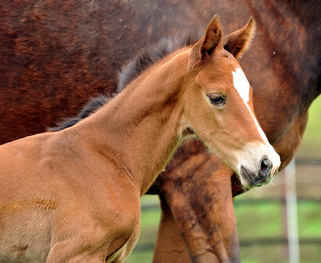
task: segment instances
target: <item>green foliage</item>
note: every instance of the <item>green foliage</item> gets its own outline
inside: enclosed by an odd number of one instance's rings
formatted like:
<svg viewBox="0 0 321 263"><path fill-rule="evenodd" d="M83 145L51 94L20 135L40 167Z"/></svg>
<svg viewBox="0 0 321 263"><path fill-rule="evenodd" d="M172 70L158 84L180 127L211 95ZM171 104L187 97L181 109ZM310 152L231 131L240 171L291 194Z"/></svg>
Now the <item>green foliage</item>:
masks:
<svg viewBox="0 0 321 263"><path fill-rule="evenodd" d="M282 215L282 210L280 205L273 203L266 203L261 205L255 204L255 201L245 204L239 203L237 198L235 201L235 212L238 224L238 228L239 236L245 239L262 238L262 237L269 238L277 236L282 232L282 222L279 221Z"/></svg>
<svg viewBox="0 0 321 263"><path fill-rule="evenodd" d="M299 234L301 238L316 238L321 239L321 223L320 218L321 206L321 202L319 201L320 202L314 201L316 202L299 202L298 207L298 216ZM321 250L319 254L320 256L320 260L321 258Z"/></svg>
<svg viewBox="0 0 321 263"><path fill-rule="evenodd" d="M283 262L287 262L287 246L279 241L284 235L285 231L284 226L284 207L282 202L273 202L269 203L253 201L245 204L241 201L235 200L235 208L239 237L242 245L242 240L265 239L275 239L276 243L268 244L263 246L258 243L253 245L241 246L241 254L242 262L247 263ZM307 239L316 239L321 240L321 224L320 220L321 202L306 200L298 200L298 216L299 236L302 240ZM321 254L320 245L311 243L304 243L300 245L301 263L318 262L321 258Z"/></svg>
<svg viewBox="0 0 321 263"><path fill-rule="evenodd" d="M126 261L126 263L150 263L152 262L153 254L153 250L147 250L145 251L135 251L130 255Z"/></svg>

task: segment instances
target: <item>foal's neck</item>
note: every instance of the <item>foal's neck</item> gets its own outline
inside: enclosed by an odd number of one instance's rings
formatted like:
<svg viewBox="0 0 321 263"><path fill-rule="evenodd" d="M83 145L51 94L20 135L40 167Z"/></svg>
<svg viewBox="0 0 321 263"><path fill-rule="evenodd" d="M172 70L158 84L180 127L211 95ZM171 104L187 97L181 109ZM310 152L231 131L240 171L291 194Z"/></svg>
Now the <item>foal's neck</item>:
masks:
<svg viewBox="0 0 321 263"><path fill-rule="evenodd" d="M131 83L116 97L93 115L77 125L78 129L87 130L86 134L92 134L89 139L87 135L85 138L89 143L97 145L97 151L102 152L109 158L113 158L126 174L136 181L140 188L141 194L145 193L156 177L164 168L182 138L182 107L180 101L181 85L187 69L188 51L184 50L185 51L177 52L155 66L145 72Z"/></svg>

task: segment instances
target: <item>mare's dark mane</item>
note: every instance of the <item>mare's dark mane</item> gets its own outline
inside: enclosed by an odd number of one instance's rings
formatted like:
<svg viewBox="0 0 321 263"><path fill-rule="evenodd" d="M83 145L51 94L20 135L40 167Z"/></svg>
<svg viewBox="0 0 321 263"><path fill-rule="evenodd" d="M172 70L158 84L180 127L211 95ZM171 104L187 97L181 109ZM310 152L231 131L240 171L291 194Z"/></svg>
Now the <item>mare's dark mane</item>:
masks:
<svg viewBox="0 0 321 263"><path fill-rule="evenodd" d="M134 79L138 76L145 70L149 67L155 64L166 56L183 47L191 45L198 41L202 34L198 33L199 34L192 34L184 36L179 38L177 37L173 39L163 39L157 44L151 47L146 48L139 52L137 56L133 59L123 68L119 74L119 80L118 84L117 93L119 93ZM59 122L57 127L49 128L49 131L58 131L63 130L74 125L89 116L107 103L113 97L108 97L103 95L99 95L99 96L91 99L82 109L76 117L66 119L60 123Z"/></svg>

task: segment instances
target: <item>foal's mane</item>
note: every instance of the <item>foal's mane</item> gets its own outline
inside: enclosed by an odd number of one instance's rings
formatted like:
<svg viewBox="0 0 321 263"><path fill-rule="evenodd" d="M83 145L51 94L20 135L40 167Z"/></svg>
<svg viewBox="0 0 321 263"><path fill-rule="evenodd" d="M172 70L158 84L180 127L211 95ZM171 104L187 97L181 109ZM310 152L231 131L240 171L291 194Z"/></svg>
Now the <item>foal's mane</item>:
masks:
<svg viewBox="0 0 321 263"><path fill-rule="evenodd" d="M189 46L195 43L199 40L202 35L200 31L199 33L184 35L180 37L170 38L165 38L161 40L155 45L146 48L139 52L137 56L130 61L126 66L124 66L119 74L119 80L117 89L115 95L120 92L133 80L137 77L145 70L155 64L166 56L181 48L185 46ZM76 124L80 121L84 119L89 116L107 103L113 98L113 96L99 95L97 97L91 98L89 102L83 107L76 117L68 118L59 123L57 127L53 127L48 129L50 131L58 131L63 130Z"/></svg>

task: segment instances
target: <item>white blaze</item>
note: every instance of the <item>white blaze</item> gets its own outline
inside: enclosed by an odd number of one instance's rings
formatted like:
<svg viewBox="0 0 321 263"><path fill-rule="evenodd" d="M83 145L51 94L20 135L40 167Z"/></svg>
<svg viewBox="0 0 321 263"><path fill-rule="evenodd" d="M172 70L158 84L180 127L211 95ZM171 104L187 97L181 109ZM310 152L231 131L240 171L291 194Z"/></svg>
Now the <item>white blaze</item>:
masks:
<svg viewBox="0 0 321 263"><path fill-rule="evenodd" d="M265 143L263 144L248 144L238 155L239 162L237 165L239 171L238 174L241 174L240 170L241 164L245 164L245 167L251 171L256 171L259 160L262 156L266 156L273 164L272 175L280 165L280 159L279 155L275 152L274 148L270 145L266 136L255 117L249 106L250 85L242 69L237 67L232 73L233 77L233 83L236 90L244 102L252 117L258 131L262 138ZM249 183L240 175L240 179L243 186L245 186Z"/></svg>
<svg viewBox="0 0 321 263"><path fill-rule="evenodd" d="M243 100L251 115L254 121L261 136L266 143L269 144L269 143L265 134L260 126L257 121L249 107L248 102L249 104L250 85L244 73L241 68L236 68L236 70L232 72L233 76L233 83L235 88Z"/></svg>
<svg viewBox="0 0 321 263"><path fill-rule="evenodd" d="M235 72L232 72L233 76L233 83L235 88L238 92L241 97L244 101L246 105L248 104L249 100L250 85L245 75L241 69L240 68L236 68Z"/></svg>

